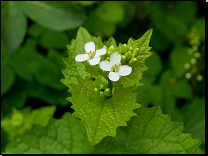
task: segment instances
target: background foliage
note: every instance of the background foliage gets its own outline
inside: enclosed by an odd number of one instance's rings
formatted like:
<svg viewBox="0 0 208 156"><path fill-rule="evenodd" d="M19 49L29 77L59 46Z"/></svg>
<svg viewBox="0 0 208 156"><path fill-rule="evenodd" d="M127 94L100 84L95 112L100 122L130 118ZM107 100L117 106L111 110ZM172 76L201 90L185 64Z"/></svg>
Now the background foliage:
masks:
<svg viewBox="0 0 208 156"><path fill-rule="evenodd" d="M191 2L187 1L181 2L174 1L160 2L147 1L143 2L124 1L120 2L114 1L87 1L53 2L27 1L23 2L13 1L1 1L1 100L1 152L5 151L5 146L9 147L17 134L23 134L31 129L34 124L36 129L39 126L45 126L49 127L63 122L54 119L49 122L50 118L60 119L65 112L73 112L71 105L65 98L71 96L66 87L60 81L63 77L61 70L66 68L62 59L68 57L67 52L66 45L71 43L71 39L75 39L79 26L85 27L90 34L97 37L101 36L103 41L107 40L110 36L114 37L117 43L126 43L130 37L137 39L141 37L147 29L153 28L153 34L150 43L152 49L153 55L146 60L146 64L149 69L145 71L141 82L145 85L137 88L137 101L145 107L160 106L164 114L171 114L171 121L180 121L184 123L184 132L191 133L193 139L199 139L202 143L197 153L205 153L205 61L204 57L205 49L205 4L202 2ZM74 148L75 151L62 151L63 153L68 152L72 153L81 152ZM87 145L82 145L82 151L86 152L85 149ZM80 138L84 134L83 130L81 130ZM71 130L70 134L75 133ZM71 126L67 125L66 129ZM66 118L67 114L62 118Z"/></svg>

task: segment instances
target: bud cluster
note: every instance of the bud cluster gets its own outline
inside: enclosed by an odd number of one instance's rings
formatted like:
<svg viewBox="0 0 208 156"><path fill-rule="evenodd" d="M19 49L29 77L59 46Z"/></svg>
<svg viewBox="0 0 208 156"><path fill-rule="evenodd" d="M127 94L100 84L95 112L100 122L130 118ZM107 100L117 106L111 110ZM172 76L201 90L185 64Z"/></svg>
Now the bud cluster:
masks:
<svg viewBox="0 0 208 156"><path fill-rule="evenodd" d="M188 35L189 43L191 47L191 48L187 50L187 52L188 54L193 56L190 60L190 62L184 64L184 68L187 70L189 70L185 75L186 78L189 79L194 75L197 73L197 69L196 66L197 60L201 57L201 53L198 52L198 47L199 47L201 43L200 44L200 39L198 33L197 34L197 29L196 27L192 27L191 31ZM197 75L197 81L201 81L202 80L202 76L201 75Z"/></svg>
<svg viewBox="0 0 208 156"><path fill-rule="evenodd" d="M132 46L124 44L119 44L119 47L117 48L113 46L113 45L108 48L109 47L104 46L102 47L106 48L106 55L104 59L104 60L109 61L110 61L110 57L112 53L117 53L121 54L121 64L133 65L133 63L137 61L137 57L139 54L140 49L135 46Z"/></svg>
<svg viewBox="0 0 208 156"><path fill-rule="evenodd" d="M107 87L107 84L103 85L105 84L103 84L98 87L100 88L95 88L95 90L94 88L95 92L99 92L100 96L103 97L111 96L111 89Z"/></svg>

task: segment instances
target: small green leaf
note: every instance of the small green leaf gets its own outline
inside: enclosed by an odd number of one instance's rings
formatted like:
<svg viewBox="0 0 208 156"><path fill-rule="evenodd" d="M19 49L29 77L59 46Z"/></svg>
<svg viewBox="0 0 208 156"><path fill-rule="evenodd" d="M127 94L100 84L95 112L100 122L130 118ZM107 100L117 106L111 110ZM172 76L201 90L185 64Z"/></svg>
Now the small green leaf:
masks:
<svg viewBox="0 0 208 156"><path fill-rule="evenodd" d="M119 132L124 136L119 136L115 138L107 137L102 140L98 145L96 145L92 153L103 154L119 153L121 154L125 153L144 154L192 154L196 153L197 147L201 144L199 140L191 138L191 134L186 133L182 133L183 128L183 124L179 122L174 122L170 121L170 116L162 114L160 107L153 107L151 108L143 108L137 109L137 116L132 118L128 123L128 127L119 127Z"/></svg>
<svg viewBox="0 0 208 156"><path fill-rule="evenodd" d="M64 48L67 46L65 45L69 43L69 39L67 35L63 32L58 32L50 30L47 29L42 35L39 41L39 42L41 46L47 49L52 48Z"/></svg>
<svg viewBox="0 0 208 156"><path fill-rule="evenodd" d="M31 71L34 75L38 82L43 85L49 86L56 89L63 89L63 86L55 85L55 83L59 83L59 79L58 75L59 71L57 66L51 61L48 59L42 59L40 60L35 60L29 64L29 67Z"/></svg>
<svg viewBox="0 0 208 156"><path fill-rule="evenodd" d="M94 145L100 142L104 137L109 136L116 137L116 128L119 126L126 126L126 121L130 120L130 118L136 114L132 110L140 107L141 105L135 102L136 94L132 92L130 88L125 88L121 87L115 90L113 96L109 99L105 99L101 96L99 91L95 93L95 88L99 88L102 83L101 79L96 79L93 81L90 79L79 79L78 85L72 84L70 91L73 97L66 98L73 103L72 108L76 111L72 114L76 117L81 118L82 123L86 126L87 134L88 134L88 138L91 144Z"/></svg>
<svg viewBox="0 0 208 156"><path fill-rule="evenodd" d="M53 30L60 31L71 29L75 28L81 25L84 21L86 17L84 12L82 9L75 5L71 2L57 2L53 1L49 2L45 1L25 1L20 3L26 15L30 17L33 20L42 26Z"/></svg>
<svg viewBox="0 0 208 156"><path fill-rule="evenodd" d="M56 119L51 119L46 127L43 127L38 125L34 125L31 130L27 133L25 134L19 135L15 138L15 142L13 146L11 147L7 147L4 153L11 154L55 154L59 153L66 154L82 154L86 152L91 149L91 146L87 140L85 128L81 125L79 120L72 117L70 113L65 113L62 118L58 120Z"/></svg>
<svg viewBox="0 0 208 156"><path fill-rule="evenodd" d="M113 46L116 48L117 48L117 45L115 39L112 37L111 37L103 44L108 47Z"/></svg>
<svg viewBox="0 0 208 156"><path fill-rule="evenodd" d="M29 82L32 82L33 81L32 76L32 75L29 68L28 69L28 65L27 63L22 56L16 53L15 52L12 56L11 54L11 62L12 66L19 77Z"/></svg>
<svg viewBox="0 0 208 156"><path fill-rule="evenodd" d="M20 44L23 40L24 37L26 33L27 23L26 17L21 8L18 1L6 1L5 2L1 2L1 13L2 11L1 18L1 30L2 34L1 35L2 39L10 52L12 52L17 49Z"/></svg>
<svg viewBox="0 0 208 156"><path fill-rule="evenodd" d="M124 16L124 11L123 7L119 2L113 1L105 1L97 8L96 13L100 19L104 20L105 22L109 22L116 23L122 21Z"/></svg>
<svg viewBox="0 0 208 156"><path fill-rule="evenodd" d="M149 29L140 39L136 40L132 40L132 38L130 38L127 45L128 47L132 47L132 49L138 48L139 49L138 56L136 56L137 61L130 67L132 67L132 71L130 75L126 76L120 78L118 82L125 86L133 86L139 83L139 80L143 78L142 77L143 72L147 70L148 69L145 65L145 59L146 59L153 54L152 53L148 51L151 49L149 46L150 39L153 31L153 29Z"/></svg>
<svg viewBox="0 0 208 156"><path fill-rule="evenodd" d="M15 79L15 75L13 71L8 67L5 67L1 68L1 95L2 95L9 91L10 87L11 88L13 84Z"/></svg>

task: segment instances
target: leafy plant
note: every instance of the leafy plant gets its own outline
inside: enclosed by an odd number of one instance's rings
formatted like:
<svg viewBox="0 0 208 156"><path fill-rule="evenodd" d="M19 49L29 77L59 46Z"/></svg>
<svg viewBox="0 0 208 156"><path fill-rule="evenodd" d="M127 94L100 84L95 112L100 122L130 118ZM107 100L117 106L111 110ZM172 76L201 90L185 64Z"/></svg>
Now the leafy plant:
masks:
<svg viewBox="0 0 208 156"><path fill-rule="evenodd" d="M2 1L1 6L2 13L1 18L1 106L1 153L16 154L53 154L59 153L72 154L153 154L194 154L205 154L205 27L205 6L203 2L188 2L124 1L120 2L100 1L36 2Z"/></svg>

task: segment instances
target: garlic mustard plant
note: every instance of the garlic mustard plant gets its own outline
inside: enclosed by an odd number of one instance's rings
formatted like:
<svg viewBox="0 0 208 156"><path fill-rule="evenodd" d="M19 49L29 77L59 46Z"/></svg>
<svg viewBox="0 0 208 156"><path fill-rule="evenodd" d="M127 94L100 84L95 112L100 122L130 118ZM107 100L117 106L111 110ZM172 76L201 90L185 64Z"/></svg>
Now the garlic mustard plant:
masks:
<svg viewBox="0 0 208 156"><path fill-rule="evenodd" d="M86 43L84 47L86 52L86 54L80 54L75 57L75 59L77 62L81 62L87 60L88 60L88 62L92 65L97 65L100 61L101 57L99 56L106 54L106 50L105 48L99 49L95 51L95 46L94 42L91 41L91 42Z"/></svg>
<svg viewBox="0 0 208 156"><path fill-rule="evenodd" d="M111 54L110 58L110 62L106 61L104 61L100 62L100 68L106 71L110 71L109 75L109 79L112 81L118 81L121 75L122 76L126 76L130 74L132 70L132 68L131 67L127 65L122 65L122 67L120 63L121 59L121 55L117 53L112 53L114 54Z"/></svg>

